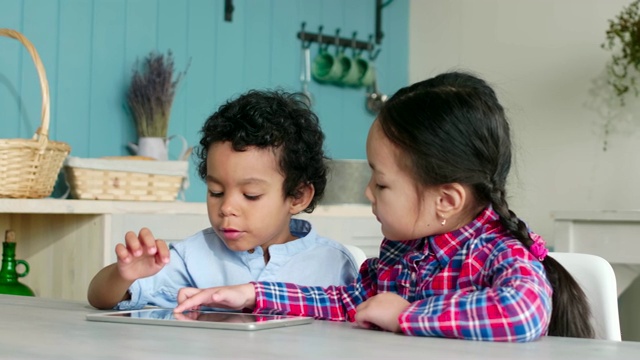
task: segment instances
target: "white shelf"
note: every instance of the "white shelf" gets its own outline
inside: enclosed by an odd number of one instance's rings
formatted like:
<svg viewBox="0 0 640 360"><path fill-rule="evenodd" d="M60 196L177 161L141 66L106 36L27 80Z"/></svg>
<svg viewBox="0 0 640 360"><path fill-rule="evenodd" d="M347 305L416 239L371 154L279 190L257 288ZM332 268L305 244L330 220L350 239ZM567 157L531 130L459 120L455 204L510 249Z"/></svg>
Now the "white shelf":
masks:
<svg viewBox="0 0 640 360"><path fill-rule="evenodd" d="M552 212L552 218L557 221L564 221L562 220L572 221L640 221L640 210L595 210L591 211L558 211Z"/></svg>
<svg viewBox="0 0 640 360"><path fill-rule="evenodd" d="M574 252L591 254L603 257L612 265L616 274L618 294L623 293L633 282L640 273L640 244L637 240L637 235L640 230L640 211L634 210L605 210L601 211L558 211L551 213L554 220L554 247L556 252Z"/></svg>
<svg viewBox="0 0 640 360"><path fill-rule="evenodd" d="M206 203L171 202L117 201L91 200L35 199L0 199L0 213L17 214L125 214L129 213L160 214L207 214Z"/></svg>
<svg viewBox="0 0 640 360"><path fill-rule="evenodd" d="M0 213L13 214L202 214L207 215L206 202L183 202L179 201L169 202L123 201L91 200L48 199L0 199ZM351 216L372 216L370 205L354 204L344 204L340 205L318 205L311 215L334 217ZM308 215L303 212L302 217Z"/></svg>

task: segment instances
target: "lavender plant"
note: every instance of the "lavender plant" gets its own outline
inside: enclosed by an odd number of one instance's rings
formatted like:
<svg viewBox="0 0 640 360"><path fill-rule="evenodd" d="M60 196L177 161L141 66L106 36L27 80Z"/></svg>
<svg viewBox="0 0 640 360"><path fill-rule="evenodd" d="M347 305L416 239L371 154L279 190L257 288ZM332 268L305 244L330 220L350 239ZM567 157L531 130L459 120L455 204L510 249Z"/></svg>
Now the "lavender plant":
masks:
<svg viewBox="0 0 640 360"><path fill-rule="evenodd" d="M183 71L176 74L174 80L174 62L171 50L166 54L160 54L152 51L142 62L136 61L127 95L127 103L134 119L139 137L166 137L172 104L178 84L186 74L188 67Z"/></svg>

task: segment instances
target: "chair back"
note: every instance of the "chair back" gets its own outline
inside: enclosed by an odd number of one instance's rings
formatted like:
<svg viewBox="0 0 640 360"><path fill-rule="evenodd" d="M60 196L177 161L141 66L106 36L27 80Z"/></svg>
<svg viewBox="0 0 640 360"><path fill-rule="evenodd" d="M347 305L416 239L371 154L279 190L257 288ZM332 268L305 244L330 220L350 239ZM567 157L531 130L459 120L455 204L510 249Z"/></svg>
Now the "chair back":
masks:
<svg viewBox="0 0 640 360"><path fill-rule="evenodd" d="M362 264L367 258L367 257L364 251L360 248L356 246L352 245L344 245L350 252L354 258L357 266L359 269Z"/></svg>
<svg viewBox="0 0 640 360"><path fill-rule="evenodd" d="M615 274L610 264L604 259L596 255L577 253L568 253L552 252L548 254L562 265L563 265L579 284L587 297L591 307L592 316L591 320L596 334L596 338L608 340L621 341L621 336L618 309L618 304L616 282Z"/></svg>

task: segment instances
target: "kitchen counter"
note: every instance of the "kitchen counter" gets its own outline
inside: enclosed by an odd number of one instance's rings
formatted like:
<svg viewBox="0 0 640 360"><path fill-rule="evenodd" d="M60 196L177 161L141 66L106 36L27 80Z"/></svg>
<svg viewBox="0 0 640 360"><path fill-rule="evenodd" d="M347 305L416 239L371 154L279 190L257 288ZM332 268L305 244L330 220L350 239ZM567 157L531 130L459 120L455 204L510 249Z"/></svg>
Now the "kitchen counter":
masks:
<svg viewBox="0 0 640 360"><path fill-rule="evenodd" d="M575 252L591 254L602 257L612 264L617 278L618 295L624 292L640 273L640 243L638 239L640 231L640 211L634 210L618 211L563 211L551 213L554 220L554 241L555 251L564 252Z"/></svg>
<svg viewBox="0 0 640 360"><path fill-rule="evenodd" d="M168 241L178 241L210 226L205 203L170 202L108 201L96 200L23 199L0 199L0 234L9 229L15 230L17 246L16 253L17 258L26 260L30 265L30 273L20 280L36 292L37 296L75 300L85 300L89 282L101 268L115 261L114 245L123 241L126 231L137 231L144 226L150 228L156 237ZM369 204L319 205L312 214L301 214L297 216L311 221L319 234L344 243L361 247L368 256L375 256L382 238L380 227L372 213Z"/></svg>
<svg viewBox="0 0 640 360"><path fill-rule="evenodd" d="M178 202L116 201L94 200L82 200L48 199L0 199L0 213L47 214L112 214L135 213L178 214L207 214L205 202ZM324 216L348 216L355 215L360 216L371 215L371 207L367 204L334 204L330 205L318 205L313 214Z"/></svg>

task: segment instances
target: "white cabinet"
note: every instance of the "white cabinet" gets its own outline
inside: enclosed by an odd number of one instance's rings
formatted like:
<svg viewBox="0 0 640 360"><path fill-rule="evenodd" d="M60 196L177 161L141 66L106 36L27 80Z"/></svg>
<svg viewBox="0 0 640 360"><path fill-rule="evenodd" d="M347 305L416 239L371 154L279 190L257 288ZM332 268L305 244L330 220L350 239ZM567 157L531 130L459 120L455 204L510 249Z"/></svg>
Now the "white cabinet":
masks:
<svg viewBox="0 0 640 360"><path fill-rule="evenodd" d="M619 295L626 290L640 273L640 243L637 238L640 227L640 211L627 210L623 211L561 211L553 213L554 223L554 247L557 252L574 252L591 254L599 256L611 263L616 273L618 293Z"/></svg>
<svg viewBox="0 0 640 360"><path fill-rule="evenodd" d="M115 251L114 250L117 243L124 243L124 237L127 231L133 231L137 233L141 228L146 227L151 230L156 238L170 242L183 240L199 231L211 227L207 214L114 214L109 216L111 217L111 225L108 230L110 233L105 235L105 244L109 244L106 250L105 266L116 261Z"/></svg>
<svg viewBox="0 0 640 360"><path fill-rule="evenodd" d="M114 249L116 244L124 241L124 234L129 230L137 231L144 226L149 227L160 238L171 240L184 238L201 229L209 226L205 203L103 201L40 199L0 199L0 233L10 228L16 232L17 258L26 260L30 265L30 274L19 280L34 289L36 296L77 300L86 300L86 292L91 279L102 267L115 261Z"/></svg>
<svg viewBox="0 0 640 360"><path fill-rule="evenodd" d="M363 250L368 257L377 257L379 253L379 247L383 237L379 223L371 211L371 207L367 205L358 205L347 204L343 205L318 206L313 213L296 215L297 217L306 219L312 223L319 235L330 238L344 244L348 244L357 246Z"/></svg>
<svg viewBox="0 0 640 360"><path fill-rule="evenodd" d="M602 257L611 263L615 273L619 298L619 305L620 321L623 340L640 341L640 314L637 303L640 298L640 242L638 236L640 229L640 211L636 210L610 211L560 211L552 213L554 220L554 243L555 251L562 252L575 252L591 254Z"/></svg>
<svg viewBox="0 0 640 360"><path fill-rule="evenodd" d="M319 235L347 244L358 246L370 257L378 256L379 246L383 236L380 230L380 225L371 212L369 206L359 205L331 205L331 206L318 206L312 214L301 214L294 216L311 222ZM105 261L105 265L115 261L114 245L124 242L124 236L127 231L138 231L143 227L149 228L153 233L155 237L167 241L180 241L203 229L211 227L207 214L111 214L111 224L107 230L111 232L105 236L109 247L105 250L109 256Z"/></svg>
<svg viewBox="0 0 640 360"><path fill-rule="evenodd" d="M138 231L143 227L148 227L156 237L168 241L178 241L210 226L205 203L104 201L41 199L0 199L0 233L10 228L16 232L17 248L17 258L26 260L31 266L30 274L19 280L34 289L36 296L77 300L86 300L86 291L93 276L103 267L115 261L115 245L124 241L126 231ZM362 248L369 257L377 256L379 243L382 239L379 226L368 205L328 205L317 207L312 214L302 214L298 216L312 222L320 235Z"/></svg>

